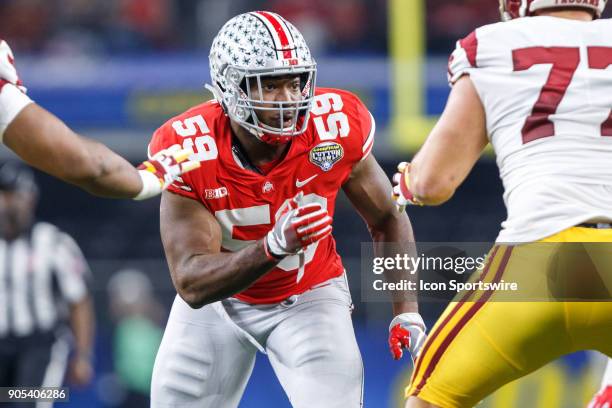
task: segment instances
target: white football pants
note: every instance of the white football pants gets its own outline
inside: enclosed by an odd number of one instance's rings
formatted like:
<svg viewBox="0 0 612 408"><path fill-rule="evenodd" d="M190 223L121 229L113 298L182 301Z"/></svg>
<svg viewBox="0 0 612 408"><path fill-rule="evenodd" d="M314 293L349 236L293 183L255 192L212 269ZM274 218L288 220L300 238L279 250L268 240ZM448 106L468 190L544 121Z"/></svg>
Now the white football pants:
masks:
<svg viewBox="0 0 612 408"><path fill-rule="evenodd" d="M266 353L281 384L294 408L357 408L363 406L363 367L351 320L352 303L345 275L319 285L299 296L294 296L278 304L266 305L251 305L232 298L196 309L190 308L180 297L176 296L154 367L151 389L151 407L212 408L237 407L252 371L258 349Z"/></svg>

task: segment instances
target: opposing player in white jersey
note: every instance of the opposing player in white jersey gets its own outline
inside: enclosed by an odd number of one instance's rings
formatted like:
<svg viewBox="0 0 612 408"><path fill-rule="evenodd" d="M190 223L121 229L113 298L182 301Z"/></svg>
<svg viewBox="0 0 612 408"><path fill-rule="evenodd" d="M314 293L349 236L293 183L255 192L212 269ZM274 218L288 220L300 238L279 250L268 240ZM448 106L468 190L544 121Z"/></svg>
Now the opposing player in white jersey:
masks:
<svg viewBox="0 0 612 408"><path fill-rule="evenodd" d="M363 368L351 321L351 299L341 258L337 253L331 227L337 193L342 189L369 227L377 254L386 255L385 242L401 242L407 252L413 239L408 217L398 211L390 197L392 187L371 153L375 135L375 121L363 103L352 93L339 89L316 87L316 64L299 30L276 13L260 11L240 14L227 22L214 39L209 56L213 93L216 99L194 107L164 123L154 134L149 148L152 153L176 143L194 147L202 167L186 175L162 195L160 220L162 240L177 293L155 364L152 383L152 407L237 407L249 379L258 349L266 354L293 407L356 408L362 406ZM393 303L394 316L389 333L389 345L394 358L400 358L404 349L414 356L423 342L425 328L413 297L397 291ZM410 278L402 270L389 280Z"/></svg>
<svg viewBox="0 0 612 408"><path fill-rule="evenodd" d="M493 145L505 190L504 197L508 215L480 278L484 282L512 281L526 271L532 273L526 283L539 282L550 291L559 290L551 278L560 245L537 244L543 256L531 258L526 251L536 244L516 245L541 241L556 242L612 242L612 22L598 19L607 3L603 0L500 0L503 22L479 28L458 42L449 62L449 79L452 90L443 114L411 164L402 163L394 179L398 204L436 205L447 201L469 173L487 143ZM594 349L612 356L612 302L496 302L499 292L469 292L450 304L433 329L419 357L407 393L407 407L470 407L501 386L538 368L557 357L577 350ZM597 288L609 299L612 258L609 250L594 255L592 270L604 281ZM563 273L574 278L579 269L568 268Z"/></svg>
<svg viewBox="0 0 612 408"><path fill-rule="evenodd" d="M7 42L0 39L0 141L30 165L96 195L112 198L133 198L139 200L157 195L168 186L176 177L199 166L197 162L188 159L193 150L181 150L176 146L160 152L143 163L137 168L102 144L78 135L57 117L32 101L26 94L26 90L15 68L13 54Z"/></svg>

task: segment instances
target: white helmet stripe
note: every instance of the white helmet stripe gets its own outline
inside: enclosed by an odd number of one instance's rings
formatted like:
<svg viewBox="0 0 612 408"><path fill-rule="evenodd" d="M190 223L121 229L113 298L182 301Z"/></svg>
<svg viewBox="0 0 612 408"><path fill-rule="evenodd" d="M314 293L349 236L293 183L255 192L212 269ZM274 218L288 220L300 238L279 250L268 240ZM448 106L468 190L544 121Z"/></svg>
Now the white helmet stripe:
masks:
<svg viewBox="0 0 612 408"><path fill-rule="evenodd" d="M259 11L254 13L260 17L260 19L266 26L270 32L274 42L278 60L297 58L295 50L295 46L293 41L293 37L283 20L273 13L263 11Z"/></svg>

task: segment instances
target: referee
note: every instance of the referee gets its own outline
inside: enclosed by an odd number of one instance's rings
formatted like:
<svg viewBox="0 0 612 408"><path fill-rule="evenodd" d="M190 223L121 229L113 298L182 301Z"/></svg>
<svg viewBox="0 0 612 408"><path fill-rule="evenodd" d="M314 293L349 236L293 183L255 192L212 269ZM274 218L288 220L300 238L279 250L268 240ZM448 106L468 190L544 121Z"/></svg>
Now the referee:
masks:
<svg viewBox="0 0 612 408"><path fill-rule="evenodd" d="M60 387L67 372L72 385L86 385L92 378L92 340L94 328L93 309L86 282L89 274L89 268L80 250L72 238L52 225L34 220L38 191L33 172L22 164L10 162L0 168L0 387ZM28 405L20 403L15 406L24 407ZM71 342L74 346L71 354Z"/></svg>

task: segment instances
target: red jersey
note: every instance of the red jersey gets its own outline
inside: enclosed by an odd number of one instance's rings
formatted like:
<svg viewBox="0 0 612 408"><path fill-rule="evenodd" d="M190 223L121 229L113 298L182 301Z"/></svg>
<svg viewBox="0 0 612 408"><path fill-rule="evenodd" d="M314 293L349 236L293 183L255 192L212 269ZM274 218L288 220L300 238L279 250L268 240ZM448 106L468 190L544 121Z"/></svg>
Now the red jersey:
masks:
<svg viewBox="0 0 612 408"><path fill-rule="evenodd" d="M187 174L168 188L170 192L199 201L215 216L222 229L222 251L237 251L265 236L282 213L289 200L302 190L304 194L303 203L320 202L333 218L337 193L348 178L354 165L369 155L373 145L375 126L374 119L362 102L354 95L344 90L325 88L317 88L307 130L293 139L285 157L264 175L245 168L233 150L233 139L229 119L218 102L213 100L194 107L168 121L154 133L148 150L151 155L174 144L194 148L195 160L201 161L201 167ZM341 275L344 269L332 235L309 246L302 255L289 256L245 290L234 297L249 303L275 303L304 292L316 285Z"/></svg>

